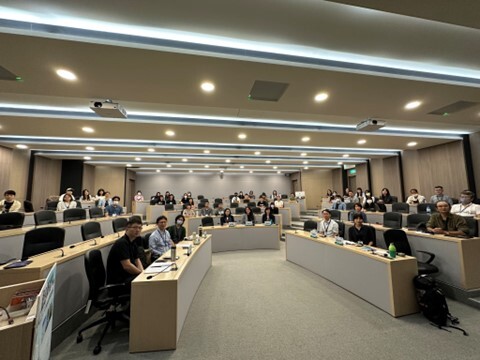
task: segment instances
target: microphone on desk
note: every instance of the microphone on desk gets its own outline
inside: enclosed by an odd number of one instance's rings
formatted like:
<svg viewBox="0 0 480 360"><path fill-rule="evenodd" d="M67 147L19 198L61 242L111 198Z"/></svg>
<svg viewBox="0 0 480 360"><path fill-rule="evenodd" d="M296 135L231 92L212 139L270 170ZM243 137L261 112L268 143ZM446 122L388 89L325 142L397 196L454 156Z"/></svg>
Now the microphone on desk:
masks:
<svg viewBox="0 0 480 360"><path fill-rule="evenodd" d="M4 311L7 317L8 324L10 325L14 323L13 317L12 319L8 311L5 307L1 306L0 305L0 309Z"/></svg>
<svg viewBox="0 0 480 360"><path fill-rule="evenodd" d="M61 253L61 257L64 257L64 250L60 248L59 250L60 250L62 254Z"/></svg>

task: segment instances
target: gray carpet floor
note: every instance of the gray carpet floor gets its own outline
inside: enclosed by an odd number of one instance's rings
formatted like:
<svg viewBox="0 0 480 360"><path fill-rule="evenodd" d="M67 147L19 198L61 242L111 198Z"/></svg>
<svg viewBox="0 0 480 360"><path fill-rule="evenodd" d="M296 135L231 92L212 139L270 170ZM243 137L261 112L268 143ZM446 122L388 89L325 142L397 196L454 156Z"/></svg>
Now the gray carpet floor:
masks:
<svg viewBox="0 0 480 360"><path fill-rule="evenodd" d="M213 265L204 279L191 306L176 350L150 353L128 354L128 328L117 329L106 336L102 351L95 359L170 359L174 360L189 359L433 359L480 359L480 311L452 300L448 300L451 312L460 318L461 326L471 334L467 337L455 330L450 333L435 328L420 314L395 319L389 315L350 293L322 278L294 264L285 261L284 243L280 251L264 250L217 253L213 255ZM52 352L52 359L91 359L99 330L92 330L85 333L83 343L76 345L74 333Z"/></svg>

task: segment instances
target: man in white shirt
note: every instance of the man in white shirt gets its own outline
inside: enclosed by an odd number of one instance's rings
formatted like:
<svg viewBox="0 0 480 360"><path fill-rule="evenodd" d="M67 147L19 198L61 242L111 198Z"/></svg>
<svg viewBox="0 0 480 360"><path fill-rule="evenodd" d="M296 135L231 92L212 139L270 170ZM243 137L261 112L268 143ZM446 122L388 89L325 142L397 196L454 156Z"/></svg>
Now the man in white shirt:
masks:
<svg viewBox="0 0 480 360"><path fill-rule="evenodd" d="M453 205L451 209L451 213L456 214L462 216L480 216L480 205L474 204L473 201L474 197L474 193L468 190L462 191L459 199L460 203Z"/></svg>
<svg viewBox="0 0 480 360"><path fill-rule="evenodd" d="M152 260L155 260L160 257L164 253L169 250L174 244L169 233L166 228L167 226L167 221L168 221L166 217L162 215L162 216L158 217L156 222L157 224L157 228L151 235L149 239L149 247L152 253Z"/></svg>
<svg viewBox="0 0 480 360"><path fill-rule="evenodd" d="M412 194L408 197L406 202L410 205L415 205L423 203L427 202L426 201L425 197L419 194L418 195L418 190L414 188L413 187L410 191L410 194Z"/></svg>
<svg viewBox="0 0 480 360"><path fill-rule="evenodd" d="M338 223L331 219L331 213L329 209L323 209L322 214L323 218L318 224L317 230L319 235L325 237L333 237L337 236L339 232L339 228Z"/></svg>
<svg viewBox="0 0 480 360"><path fill-rule="evenodd" d="M450 197L449 196L444 194L443 192L444 190L442 186L438 185L434 187L435 195L431 196L430 201L430 203L436 204L439 201L445 201L452 205L453 203Z"/></svg>
<svg viewBox="0 0 480 360"><path fill-rule="evenodd" d="M209 203L208 201L204 203L204 207L201 210L201 216L212 216L213 214L213 209L209 207Z"/></svg>
<svg viewBox="0 0 480 360"><path fill-rule="evenodd" d="M284 207L284 203L282 199L281 200L281 195L277 195L275 202L274 201L275 207L279 208L283 208Z"/></svg>

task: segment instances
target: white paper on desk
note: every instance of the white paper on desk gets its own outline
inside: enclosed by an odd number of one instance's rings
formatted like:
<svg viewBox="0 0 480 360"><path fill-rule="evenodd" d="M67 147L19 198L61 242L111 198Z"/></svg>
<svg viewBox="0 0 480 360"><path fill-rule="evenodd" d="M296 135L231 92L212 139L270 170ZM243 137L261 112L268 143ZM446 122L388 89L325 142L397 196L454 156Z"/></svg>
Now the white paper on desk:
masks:
<svg viewBox="0 0 480 360"><path fill-rule="evenodd" d="M191 247L191 244L181 244L181 246L183 249L187 249Z"/></svg>
<svg viewBox="0 0 480 360"><path fill-rule="evenodd" d="M165 272L172 266L172 262L163 262L159 263L153 263L146 269L143 271L147 274Z"/></svg>

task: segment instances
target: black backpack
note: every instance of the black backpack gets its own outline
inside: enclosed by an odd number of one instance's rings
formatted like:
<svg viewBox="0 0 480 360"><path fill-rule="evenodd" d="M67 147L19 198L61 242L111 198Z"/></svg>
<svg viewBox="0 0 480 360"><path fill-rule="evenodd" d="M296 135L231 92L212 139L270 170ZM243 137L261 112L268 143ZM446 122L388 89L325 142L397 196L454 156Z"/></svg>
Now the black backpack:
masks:
<svg viewBox="0 0 480 360"><path fill-rule="evenodd" d="M459 324L459 320L450 314L444 293L436 286L434 279L425 274L414 277L414 284L417 290L417 300L421 310L424 315L431 323L431 325L435 326L442 330L449 331L446 327L453 328L462 331L465 336L469 336L467 332L461 328L453 325ZM449 320L452 325L447 325Z"/></svg>

